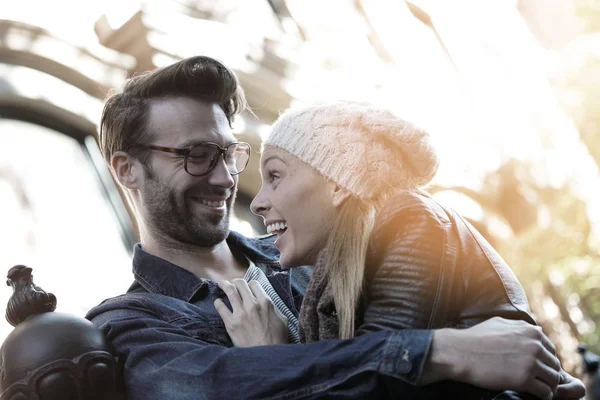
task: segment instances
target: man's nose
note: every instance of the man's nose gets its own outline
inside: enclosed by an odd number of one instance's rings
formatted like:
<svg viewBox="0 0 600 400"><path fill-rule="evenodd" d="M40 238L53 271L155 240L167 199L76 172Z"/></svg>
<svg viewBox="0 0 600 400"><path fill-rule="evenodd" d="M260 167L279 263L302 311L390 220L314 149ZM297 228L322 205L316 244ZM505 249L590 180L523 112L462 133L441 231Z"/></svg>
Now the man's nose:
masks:
<svg viewBox="0 0 600 400"><path fill-rule="evenodd" d="M217 186L225 188L230 188L234 186L235 182L234 178L229 171L223 157L219 157L217 163L213 169L209 174L208 183L214 186Z"/></svg>

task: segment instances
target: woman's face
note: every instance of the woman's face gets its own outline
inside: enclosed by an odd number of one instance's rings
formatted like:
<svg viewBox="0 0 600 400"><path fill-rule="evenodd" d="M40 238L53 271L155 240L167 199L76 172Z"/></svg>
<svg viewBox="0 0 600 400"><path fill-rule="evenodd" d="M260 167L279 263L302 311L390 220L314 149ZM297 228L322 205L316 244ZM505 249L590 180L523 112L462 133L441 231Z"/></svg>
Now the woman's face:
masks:
<svg viewBox="0 0 600 400"><path fill-rule="evenodd" d="M274 233L278 236L274 246L280 251L280 263L287 268L303 265L314 265L319 251L325 247L329 233L332 228L337 211L332 200L335 185L327 180L315 170L286 151L266 145L261 160L262 187L250 206L254 213L263 216L268 233Z"/></svg>

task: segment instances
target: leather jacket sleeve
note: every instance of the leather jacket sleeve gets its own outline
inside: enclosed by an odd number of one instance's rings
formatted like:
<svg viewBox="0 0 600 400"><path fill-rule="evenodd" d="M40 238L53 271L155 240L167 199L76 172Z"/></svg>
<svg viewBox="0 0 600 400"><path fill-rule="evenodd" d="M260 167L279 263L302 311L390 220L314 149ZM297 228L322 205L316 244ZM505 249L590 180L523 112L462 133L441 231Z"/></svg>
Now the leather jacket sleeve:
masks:
<svg viewBox="0 0 600 400"><path fill-rule="evenodd" d="M377 224L372 236L372 243L366 271L366 305L362 325L359 329L359 333L384 329L426 329L430 324L430 319L437 300L436 294L441 283L443 268L443 250L446 243L444 221L440 220L432 210L428 208L426 202L410 201L394 213L393 217Z"/></svg>
<svg viewBox="0 0 600 400"><path fill-rule="evenodd" d="M380 213L373 233L366 273L366 297L364 317L358 333L383 329L434 329L446 327L462 328L471 326L495 316L513 319L520 319L535 323L530 315L525 292L510 268L485 239L466 221L452 211L444 208L431 198L414 194L406 193L396 197Z"/></svg>
<svg viewBox="0 0 600 400"><path fill-rule="evenodd" d="M425 329L449 327L462 328L472 326L493 316L524 320L535 323L528 312L528 306L524 291L507 264L485 239L465 220L428 197L406 193L396 197L380 214L372 236L366 272L366 298L362 305L364 309L362 323L359 327L358 334L380 330ZM530 399L528 395L487 390L458 382L444 381L422 388L411 397L417 399L450 398L473 399ZM396 393L395 382L386 380L390 393Z"/></svg>

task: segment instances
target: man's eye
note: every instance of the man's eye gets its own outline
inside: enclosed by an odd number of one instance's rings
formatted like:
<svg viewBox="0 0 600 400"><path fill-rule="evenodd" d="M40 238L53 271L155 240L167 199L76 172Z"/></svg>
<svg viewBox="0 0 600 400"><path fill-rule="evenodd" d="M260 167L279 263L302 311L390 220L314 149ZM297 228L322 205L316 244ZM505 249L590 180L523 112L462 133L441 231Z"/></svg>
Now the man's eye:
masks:
<svg viewBox="0 0 600 400"><path fill-rule="evenodd" d="M279 177L276 173L269 171L268 174L268 181L271 182L272 182Z"/></svg>
<svg viewBox="0 0 600 400"><path fill-rule="evenodd" d="M201 159L212 158L212 153L208 151L195 151L191 153L190 153L188 157L194 159Z"/></svg>

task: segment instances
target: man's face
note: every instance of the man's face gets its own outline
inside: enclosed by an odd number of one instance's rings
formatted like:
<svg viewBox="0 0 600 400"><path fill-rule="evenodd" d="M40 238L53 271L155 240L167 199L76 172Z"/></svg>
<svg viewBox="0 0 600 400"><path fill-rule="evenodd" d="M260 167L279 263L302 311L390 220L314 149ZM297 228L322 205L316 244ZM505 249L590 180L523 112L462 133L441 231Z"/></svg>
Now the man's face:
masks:
<svg viewBox="0 0 600 400"><path fill-rule="evenodd" d="M185 246L212 246L224 241L229 232L229 220L235 197L237 186L237 176L231 176L221 156L212 171L205 175L197 177L188 174L184 168L184 157L169 153L149 150L151 153L140 190L141 209L146 226L156 241L170 247ZM213 142L223 146L236 141L232 133L223 110L216 104L209 104L197 100L182 97L161 100L151 104L147 128L153 135L152 145L176 148L183 148L199 142Z"/></svg>

